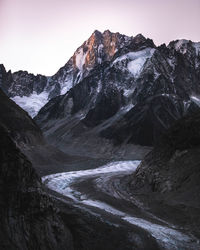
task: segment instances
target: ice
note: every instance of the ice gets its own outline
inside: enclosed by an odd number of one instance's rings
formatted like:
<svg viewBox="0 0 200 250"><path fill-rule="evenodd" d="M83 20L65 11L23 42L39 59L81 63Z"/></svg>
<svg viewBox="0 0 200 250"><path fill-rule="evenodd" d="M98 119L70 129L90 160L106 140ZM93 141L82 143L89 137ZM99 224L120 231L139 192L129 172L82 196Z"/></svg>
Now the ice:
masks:
<svg viewBox="0 0 200 250"><path fill-rule="evenodd" d="M86 176L90 176L98 174L112 173L117 172L131 171L135 171L140 162L141 161L120 161L118 162L113 162L109 163L104 166L94 169L75 171L67 172L50 175L42 178L43 182L46 181L48 182L48 186L56 191L59 191L59 187L62 191L63 190L63 186L66 186L73 182L75 178L78 178ZM58 182L54 182L55 178ZM54 181L52 186L51 181ZM56 185L54 186L55 183L57 183ZM55 187L56 186L56 190L54 189Z"/></svg>
<svg viewBox="0 0 200 250"><path fill-rule="evenodd" d="M104 202L98 200L92 199L88 199L88 196L73 189L71 185L75 182L77 178L86 177L92 177L97 176L106 179L102 174L114 173L118 173L122 172L126 173L131 173L135 171L137 167L140 163L140 161L119 161L117 162L112 162L101 167L94 169L75 171L49 175L42 178L43 182L50 188L70 198L75 202L75 206L81 207L84 209L83 205L96 208L104 211L110 214L117 216L122 220L126 222L144 229L150 233L160 244L165 249L193 249L191 244L197 239L192 236L189 236L175 229L174 225L170 225L170 224L162 220L162 226L160 223L156 224L153 222L140 218L133 216L110 205ZM161 221L154 216L153 218L158 221ZM106 177L109 178L110 175Z"/></svg>
<svg viewBox="0 0 200 250"><path fill-rule="evenodd" d="M200 107L200 97L194 96L195 95L191 96L190 95L190 99L196 104Z"/></svg>
<svg viewBox="0 0 200 250"><path fill-rule="evenodd" d="M122 212L103 202L101 202L96 200L92 200L88 199L89 200L83 200L82 203L86 205L88 205L94 207L98 207L96 208L102 209L107 212L115 215L121 216L125 216L126 215Z"/></svg>
<svg viewBox="0 0 200 250"><path fill-rule="evenodd" d="M26 111L27 111L32 118L37 115L37 114L42 107L48 102L48 97L49 93L45 91L39 94L38 94L35 92L33 92L30 96L26 96L20 97L21 96L16 96L12 98L11 99L18 105Z"/></svg>
<svg viewBox="0 0 200 250"><path fill-rule="evenodd" d="M150 232L153 237L160 241L162 245L168 249L180 249L180 247L182 247L181 249L185 249L185 244L189 243L191 242L191 238L187 235L176 230L168 227L153 223L143 219L129 216L126 216L122 219L134 225L136 225Z"/></svg>
<svg viewBox="0 0 200 250"><path fill-rule="evenodd" d="M93 176L101 174L112 173L118 172L135 171L140 162L141 161L121 161L117 162L112 162L102 167L101 167L94 169L75 171L67 172L55 174L43 177L42 180L51 189L55 191L63 194L67 196L73 192L70 187L70 183L71 185L73 183L75 179L88 176Z"/></svg>
<svg viewBox="0 0 200 250"><path fill-rule="evenodd" d="M84 199L83 201L80 200L83 195L76 191L71 188L70 185L74 183L75 180L79 178L88 176L88 177L97 175L101 174L125 172L130 171L134 172L139 164L140 164L140 161L119 161L117 162L112 162L105 165L101 167L94 169L75 171L54 174L42 177L42 181L51 189L68 197L72 199L77 202L78 200L85 204L89 205L94 204L95 207L101 207L103 203L100 204L100 202L89 200ZM111 208L108 204L107 209L108 212L108 207L110 207L109 210L111 211ZM106 207L105 203L103 207Z"/></svg>

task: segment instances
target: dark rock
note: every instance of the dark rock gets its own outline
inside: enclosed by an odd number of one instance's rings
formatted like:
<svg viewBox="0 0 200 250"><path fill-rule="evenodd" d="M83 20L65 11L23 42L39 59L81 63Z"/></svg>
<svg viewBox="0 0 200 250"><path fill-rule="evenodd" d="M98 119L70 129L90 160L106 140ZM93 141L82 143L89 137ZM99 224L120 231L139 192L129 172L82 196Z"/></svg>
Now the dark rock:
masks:
<svg viewBox="0 0 200 250"><path fill-rule="evenodd" d="M0 64L0 87L8 96L9 94L8 89L9 89L13 80L12 75L10 71L8 73L6 70L3 64Z"/></svg>
<svg viewBox="0 0 200 250"><path fill-rule="evenodd" d="M146 156L133 175L129 177L129 187L133 195L137 197L151 213L180 227L188 233L195 235L199 240L200 236L199 226L200 224L200 219L199 215L200 211L200 194L199 196L200 185L199 181L200 175L200 121L200 112L198 112L188 115L178 121L165 133L152 151L148 154Z"/></svg>
<svg viewBox="0 0 200 250"><path fill-rule="evenodd" d="M0 194L0 249L9 249L13 250L21 249L25 250L32 249L44 250L45 249L60 249L73 249L72 241L70 233L59 217L52 201L44 191L40 179L25 156L21 153L9 136L4 128L0 126Z"/></svg>

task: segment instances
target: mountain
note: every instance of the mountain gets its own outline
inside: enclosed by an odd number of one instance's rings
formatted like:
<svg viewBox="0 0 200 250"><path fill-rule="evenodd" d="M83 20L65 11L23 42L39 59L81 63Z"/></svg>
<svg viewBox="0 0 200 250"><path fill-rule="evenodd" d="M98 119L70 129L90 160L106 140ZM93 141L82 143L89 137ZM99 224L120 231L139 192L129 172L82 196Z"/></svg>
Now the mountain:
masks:
<svg viewBox="0 0 200 250"><path fill-rule="evenodd" d="M55 75L51 77L51 81L55 84L59 84L61 87L61 94L65 94L69 89L73 87L83 79L96 67L106 62L111 62L115 56L120 54L122 49L128 51L132 47L137 47L137 37L135 38L126 36L119 33L111 33L108 29L102 33L96 30L95 30L88 40L83 43L76 51L64 67L61 68ZM148 42L151 43L151 41Z"/></svg>
<svg viewBox="0 0 200 250"><path fill-rule="evenodd" d="M168 217L170 222L171 218L176 218L177 222L184 228L186 228L187 232L191 231L197 238L200 236L199 231L199 226L200 198L199 193L200 185L199 181L200 175L200 170L199 166L200 160L200 112L196 112L186 116L175 123L162 137L156 146L144 159L134 174L129 179L130 188L134 194L141 198L141 202L148 207L147 209L153 210L162 217ZM147 197L152 197L150 202Z"/></svg>
<svg viewBox="0 0 200 250"><path fill-rule="evenodd" d="M200 97L200 43L182 40L173 41L167 46L164 44L157 47L154 45L153 41L144 37L140 34L135 37L127 38L117 33L115 34L107 31L101 34L95 32L85 44L90 44L92 36L99 40L99 44L101 44L101 37L106 37L105 41L110 40L110 50L112 52L112 46L116 47L115 52L110 58L110 51L105 60L104 52L101 56L101 61L98 55L99 48L96 44L92 45L96 57L88 59L86 55L82 57L82 72L78 82L65 94L51 99L39 112L35 120L43 130L48 139L54 144L58 145L64 149L67 147L72 151L81 150L82 144L89 151L105 151L105 153L112 149L109 142L113 142L115 145L136 144L151 146L157 142L162 134L178 119L199 109ZM59 72L60 76L67 77L67 65ZM119 47L117 40L112 37L119 37L119 41L123 40ZM85 51L84 45L77 50ZM104 48L105 54L108 49Z"/></svg>
<svg viewBox="0 0 200 250"><path fill-rule="evenodd" d="M200 104L200 44L187 40L178 40L170 42L168 46L164 44L156 47L152 40L144 37L140 34L134 37L130 37L117 33L113 33L108 30L104 32L94 31L90 38L81 45L65 65L54 75L50 77L35 75L22 71L13 73L9 72L1 65L0 70L0 86L6 94L29 113L41 127L51 142L57 141L64 144L73 138L78 138L78 144L94 138L99 140L98 144L104 143L110 147L110 140L117 145L127 144L153 145L164 131L168 128L178 119L185 115L198 109Z"/></svg>
<svg viewBox="0 0 200 250"><path fill-rule="evenodd" d="M85 77L86 77L93 68L107 61L111 61L121 48L127 49L132 46L136 46L134 38L125 36L118 33L112 33L108 30L103 33L96 30L87 41L84 42L76 51L66 64L61 68L58 71L55 75L48 77L41 75L37 75L31 74L26 71L20 71L12 73L10 71L6 72L5 67L0 64L0 86L8 96L12 98L15 102L29 113L33 117L37 114L41 107L42 107L53 97L64 94L70 89L78 83Z"/></svg>

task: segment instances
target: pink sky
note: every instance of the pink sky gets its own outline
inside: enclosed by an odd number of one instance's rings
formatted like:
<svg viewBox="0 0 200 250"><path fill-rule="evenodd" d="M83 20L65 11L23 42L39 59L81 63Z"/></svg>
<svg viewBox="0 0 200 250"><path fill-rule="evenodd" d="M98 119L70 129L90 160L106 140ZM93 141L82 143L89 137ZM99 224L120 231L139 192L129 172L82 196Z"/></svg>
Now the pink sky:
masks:
<svg viewBox="0 0 200 250"><path fill-rule="evenodd" d="M39 73L47 75L52 75L62 66L67 62L74 52L92 33L96 29L102 32L107 29L113 32L119 32L131 36L141 33L145 36L153 39L156 44L167 43L172 40L183 38L195 41L200 41L200 0L97 0L75 0L71 1L67 0L0 0L0 63L4 64L7 70L10 69L13 71L20 70L26 70L33 73Z"/></svg>

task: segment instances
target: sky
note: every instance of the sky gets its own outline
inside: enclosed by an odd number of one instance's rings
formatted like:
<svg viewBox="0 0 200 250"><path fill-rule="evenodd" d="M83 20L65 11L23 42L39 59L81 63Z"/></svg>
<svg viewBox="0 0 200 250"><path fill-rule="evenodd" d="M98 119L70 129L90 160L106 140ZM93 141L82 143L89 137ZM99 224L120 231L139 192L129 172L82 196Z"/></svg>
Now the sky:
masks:
<svg viewBox="0 0 200 250"><path fill-rule="evenodd" d="M82 43L90 37L94 30L98 30L102 32L108 29L112 32L118 32L130 36L134 36L141 32L146 37L152 38L157 46L163 43L168 44L170 40L183 39L189 39L193 41L200 41L200 0L71 0L0 0L0 63L3 63L7 70L11 69L13 72L19 70L25 70L35 74L42 74L50 76L56 73L60 67L64 65Z"/></svg>

